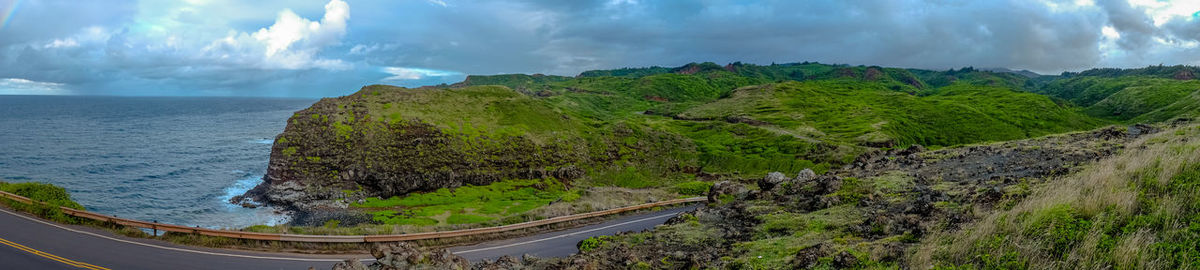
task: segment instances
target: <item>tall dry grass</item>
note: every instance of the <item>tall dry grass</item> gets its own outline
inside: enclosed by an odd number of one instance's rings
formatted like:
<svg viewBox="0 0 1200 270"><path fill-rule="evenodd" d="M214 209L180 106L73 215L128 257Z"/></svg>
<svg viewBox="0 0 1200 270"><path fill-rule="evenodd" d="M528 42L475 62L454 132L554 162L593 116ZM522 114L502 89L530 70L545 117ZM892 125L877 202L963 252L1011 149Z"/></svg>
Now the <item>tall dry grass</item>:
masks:
<svg viewBox="0 0 1200 270"><path fill-rule="evenodd" d="M1165 254L1153 254L1152 245L1161 241L1162 230L1187 228L1186 216L1198 214L1187 205L1198 200L1200 192L1169 193L1157 194L1146 190L1170 185L1169 180L1186 167L1200 162L1200 127L1188 126L1169 129L1131 142L1123 152L1095 163L1075 174L1053 180L1010 209L976 213L978 219L955 230L934 232L926 236L908 260L910 269L924 269L968 265L977 267L1048 269L1174 269ZM1145 229L1113 235L1113 229L1129 224L1134 216L1140 214L1168 217L1161 230ZM1071 228L1080 228L1087 231L1071 232Z"/></svg>

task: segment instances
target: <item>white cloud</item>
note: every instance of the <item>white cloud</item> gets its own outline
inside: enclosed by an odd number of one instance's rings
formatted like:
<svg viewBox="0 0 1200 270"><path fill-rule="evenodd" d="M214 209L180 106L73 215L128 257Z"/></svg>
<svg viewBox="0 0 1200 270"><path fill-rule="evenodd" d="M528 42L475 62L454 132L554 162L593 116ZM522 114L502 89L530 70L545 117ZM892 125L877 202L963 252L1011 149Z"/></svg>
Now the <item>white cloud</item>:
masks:
<svg viewBox="0 0 1200 270"><path fill-rule="evenodd" d="M353 55L367 55L371 54L375 52L393 50L399 47L399 45L394 43L389 43L387 44L369 44L371 45L360 44L356 45L349 50L348 54Z"/></svg>
<svg viewBox="0 0 1200 270"><path fill-rule="evenodd" d="M638 0L610 0L605 4L610 7L614 6L627 5L634 5L638 4Z"/></svg>
<svg viewBox="0 0 1200 270"><path fill-rule="evenodd" d="M1115 40L1120 38L1120 34L1114 27L1110 26L1104 26L1101 31L1103 36L1111 40Z"/></svg>
<svg viewBox="0 0 1200 270"><path fill-rule="evenodd" d="M419 80L429 77L435 77L456 76L463 75L462 73L453 71L448 71L429 69L403 67L383 67L380 71L393 75L382 80L385 81Z"/></svg>
<svg viewBox="0 0 1200 270"><path fill-rule="evenodd" d="M70 48L79 47L80 44L73 38L68 38L64 39L56 39L44 45L43 48Z"/></svg>
<svg viewBox="0 0 1200 270"><path fill-rule="evenodd" d="M437 5L442 7L446 7L449 5L443 0L427 0L430 4Z"/></svg>
<svg viewBox="0 0 1200 270"><path fill-rule="evenodd" d="M1146 12L1153 20L1156 26L1160 26L1175 17L1190 17L1200 11L1200 1L1189 0L1187 1L1166 1L1144 0L1130 0L1129 3L1135 7L1144 8Z"/></svg>
<svg viewBox="0 0 1200 270"><path fill-rule="evenodd" d="M0 80L0 94L7 95L60 95L69 94L65 87L67 85L59 83L35 81L21 78L5 78Z"/></svg>
<svg viewBox="0 0 1200 270"><path fill-rule="evenodd" d="M324 6L325 13L321 21L314 21L301 17L289 9L281 11L272 25L258 30L252 33L232 32L226 37L213 42L203 49L210 55L219 59L247 63L259 62L259 67L269 69L298 69L317 68L335 70L349 69L351 65L338 59L321 59L316 56L319 51L325 47L338 44L346 32L347 22L350 16L348 4L341 0L332 0Z"/></svg>
<svg viewBox="0 0 1200 270"><path fill-rule="evenodd" d="M349 52L348 53L352 55L360 55L369 53L374 51L378 49L378 45L374 45L368 46L362 44L358 44L351 48Z"/></svg>
<svg viewBox="0 0 1200 270"><path fill-rule="evenodd" d="M274 25L261 29L252 35L257 40L266 44L266 56L270 57L281 51L285 51L294 43L305 37L311 33L319 30L320 24L300 17L290 10L284 10L279 15Z"/></svg>

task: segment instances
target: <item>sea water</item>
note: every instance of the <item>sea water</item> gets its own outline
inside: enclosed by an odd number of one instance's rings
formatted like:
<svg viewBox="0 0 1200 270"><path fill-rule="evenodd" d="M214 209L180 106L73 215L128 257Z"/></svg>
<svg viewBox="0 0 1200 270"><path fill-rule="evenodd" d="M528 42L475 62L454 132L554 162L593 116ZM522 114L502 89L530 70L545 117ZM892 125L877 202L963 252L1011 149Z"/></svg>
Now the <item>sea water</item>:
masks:
<svg viewBox="0 0 1200 270"><path fill-rule="evenodd" d="M293 112L308 107L315 100L255 98L21 96L0 96L0 179L9 182L45 182L65 187L76 201L95 212L148 221L213 228L239 228L258 224L273 225L286 221L286 216L270 208L250 209L228 203L229 199L261 183L266 170L273 138L282 131Z"/></svg>

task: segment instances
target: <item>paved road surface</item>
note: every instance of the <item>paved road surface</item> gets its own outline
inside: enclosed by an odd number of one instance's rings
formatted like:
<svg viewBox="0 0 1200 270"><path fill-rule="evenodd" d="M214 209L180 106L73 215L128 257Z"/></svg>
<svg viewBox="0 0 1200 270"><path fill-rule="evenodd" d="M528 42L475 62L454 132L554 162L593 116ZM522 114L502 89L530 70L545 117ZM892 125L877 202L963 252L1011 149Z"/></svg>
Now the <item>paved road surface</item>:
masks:
<svg viewBox="0 0 1200 270"><path fill-rule="evenodd" d="M625 231L641 231L662 224L668 219L682 212L694 209L698 206L688 206L622 217L599 224L572 229L547 233L512 239L492 241L476 245L450 248L449 250L472 261L487 259L493 260L507 254L518 259L526 253L540 257L563 257L579 252L576 246L578 242L590 237L600 235L610 235Z"/></svg>
<svg viewBox="0 0 1200 270"><path fill-rule="evenodd" d="M312 266L318 269L330 269L335 262L352 257L369 259L370 255L310 255L240 251L182 246L156 240L116 236L106 231L86 227L60 225L38 219L0 207L0 269L180 269L307 269ZM638 231L650 228L661 223L678 213L696 207L690 206L621 217L603 223L567 230L545 233L521 238L495 241L472 246L450 248L455 252L473 261L498 258L503 255L519 256L528 253L543 257L564 256L576 252L575 243L588 237L626 231Z"/></svg>

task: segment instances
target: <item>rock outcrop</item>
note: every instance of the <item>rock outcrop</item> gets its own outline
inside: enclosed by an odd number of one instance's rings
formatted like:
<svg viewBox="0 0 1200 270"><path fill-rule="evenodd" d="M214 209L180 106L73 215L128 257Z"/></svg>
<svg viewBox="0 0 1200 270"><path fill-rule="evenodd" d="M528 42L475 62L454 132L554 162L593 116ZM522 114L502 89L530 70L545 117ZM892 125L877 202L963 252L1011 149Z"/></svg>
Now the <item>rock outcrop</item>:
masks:
<svg viewBox="0 0 1200 270"><path fill-rule="evenodd" d="M372 256L376 258L375 262L366 266L356 259L349 259L334 265L332 270L463 270L472 269L469 261L444 249L432 250L424 249L414 244L406 242L397 242L399 243L380 244L373 246L371 250Z"/></svg>

